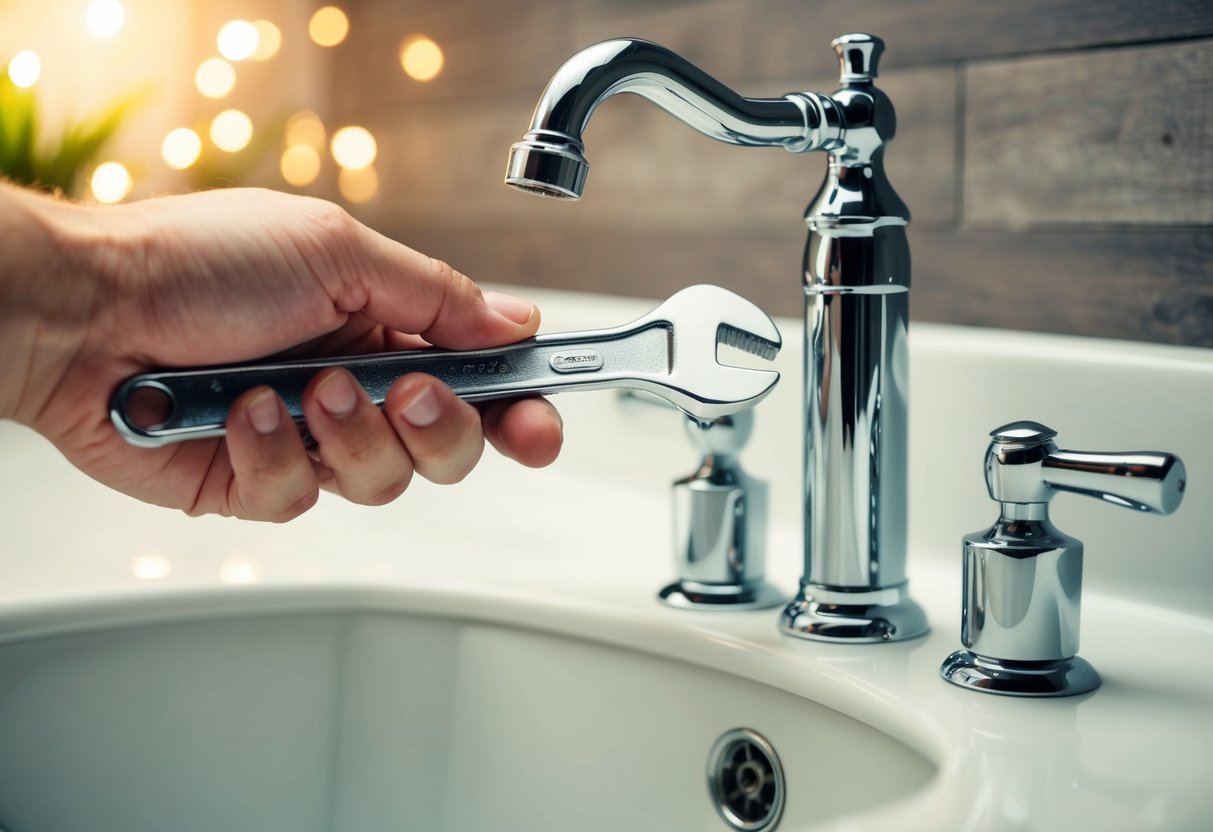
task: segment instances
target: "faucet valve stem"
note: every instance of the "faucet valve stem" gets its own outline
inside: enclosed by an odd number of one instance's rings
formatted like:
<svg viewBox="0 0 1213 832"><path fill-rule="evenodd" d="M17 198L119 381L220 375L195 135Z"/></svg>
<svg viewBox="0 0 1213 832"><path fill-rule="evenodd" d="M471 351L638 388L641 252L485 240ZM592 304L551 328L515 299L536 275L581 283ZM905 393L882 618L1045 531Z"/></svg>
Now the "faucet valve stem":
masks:
<svg viewBox="0 0 1213 832"><path fill-rule="evenodd" d="M670 606L685 609L741 611L779 606L786 597L763 580L767 510L767 483L745 474L736 458L753 431L754 412L747 410L706 422L691 418L685 420L686 431L702 455L697 471L673 483L675 566L678 579L660 591L659 600Z"/></svg>

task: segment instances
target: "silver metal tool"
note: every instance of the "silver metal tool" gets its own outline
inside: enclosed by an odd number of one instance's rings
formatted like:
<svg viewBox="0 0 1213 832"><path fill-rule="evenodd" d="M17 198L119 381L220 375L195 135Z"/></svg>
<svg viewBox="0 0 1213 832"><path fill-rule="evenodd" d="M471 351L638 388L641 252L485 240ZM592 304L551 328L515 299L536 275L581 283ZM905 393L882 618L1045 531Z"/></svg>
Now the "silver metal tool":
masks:
<svg viewBox="0 0 1213 832"><path fill-rule="evenodd" d="M261 384L271 386L284 400L291 415L302 426L302 393L313 376L322 369L341 365L350 371L376 404L382 404L393 381L406 374L420 371L439 378L464 400L473 401L617 387L639 388L663 397L696 419L707 421L748 409L766 397L780 378L776 371L721 364L717 355L722 343L768 360L774 358L782 343L775 323L760 308L736 294L718 286L698 285L683 289L636 322L612 329L543 335L510 345L471 351L452 351L437 349L155 372L133 376L118 387L110 403L111 419L121 435L134 446L157 447L186 440L224 435L228 410L242 393ZM155 424L139 424L132 411L132 398L155 390L163 406Z"/></svg>

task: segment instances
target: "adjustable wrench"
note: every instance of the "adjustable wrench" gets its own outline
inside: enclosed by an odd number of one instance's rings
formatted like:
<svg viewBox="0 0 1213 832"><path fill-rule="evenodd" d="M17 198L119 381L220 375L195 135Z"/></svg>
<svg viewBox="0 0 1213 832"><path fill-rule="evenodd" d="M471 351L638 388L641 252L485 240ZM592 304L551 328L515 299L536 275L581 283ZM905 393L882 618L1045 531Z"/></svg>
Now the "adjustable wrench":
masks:
<svg viewBox="0 0 1213 832"><path fill-rule="evenodd" d="M283 399L292 416L303 430L302 394L310 379L322 369L341 365L351 372L376 404L381 406L393 381L407 373L422 372L440 379L464 400L474 401L616 387L641 389L663 397L702 423L747 409L764 399L780 378L776 371L722 365L716 356L722 343L770 361L782 346L777 326L760 308L736 294L714 285L698 285L683 289L637 321L612 329L541 335L514 344L478 350L454 351L433 348L400 352L153 372L130 377L117 388L110 402L110 416L119 433L133 446L156 447L186 440L224 435L227 412L239 395L258 385L270 385ZM155 424L138 425L132 415L131 398L152 389L167 400L167 415Z"/></svg>

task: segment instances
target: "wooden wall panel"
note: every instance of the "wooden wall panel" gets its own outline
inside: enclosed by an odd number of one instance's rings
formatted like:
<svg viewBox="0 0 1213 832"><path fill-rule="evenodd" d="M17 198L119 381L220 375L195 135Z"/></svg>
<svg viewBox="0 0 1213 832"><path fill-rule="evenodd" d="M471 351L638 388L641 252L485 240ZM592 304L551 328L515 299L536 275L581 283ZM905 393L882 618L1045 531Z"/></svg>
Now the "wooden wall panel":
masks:
<svg viewBox="0 0 1213 832"><path fill-rule="evenodd" d="M922 320L1213 347L1213 229L1145 229L1037 231L1017 233L1003 231L917 232L911 227L911 244L914 261L913 316Z"/></svg>
<svg viewBox="0 0 1213 832"><path fill-rule="evenodd" d="M752 0L752 23L748 33L749 72L760 77L794 74L817 75L835 68L828 46L831 38L846 32L862 31L878 35L887 42L887 69L964 60L1028 54L1213 34L1213 4L1206 0L1016 0L1012 2L983 2L971 0L870 0L842 3L825 0Z"/></svg>
<svg viewBox="0 0 1213 832"><path fill-rule="evenodd" d="M974 63L966 70L965 167L964 194L966 224L1017 228L1074 224L1213 225L1213 62L1213 39L1155 46L1124 48L1018 60Z"/></svg>

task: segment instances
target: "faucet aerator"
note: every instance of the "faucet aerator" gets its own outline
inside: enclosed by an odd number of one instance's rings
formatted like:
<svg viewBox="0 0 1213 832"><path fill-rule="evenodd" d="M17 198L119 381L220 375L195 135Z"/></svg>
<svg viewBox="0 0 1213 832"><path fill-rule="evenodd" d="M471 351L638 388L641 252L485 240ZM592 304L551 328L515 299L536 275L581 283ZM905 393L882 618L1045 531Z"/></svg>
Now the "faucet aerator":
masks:
<svg viewBox="0 0 1213 832"><path fill-rule="evenodd" d="M506 184L527 192L558 199L579 199L582 195L589 166L579 149L574 144L549 142L527 139L513 145L510 152L505 180Z"/></svg>

